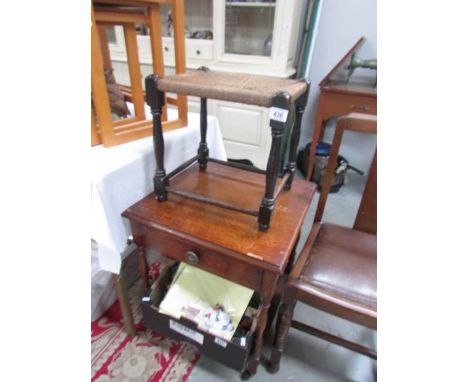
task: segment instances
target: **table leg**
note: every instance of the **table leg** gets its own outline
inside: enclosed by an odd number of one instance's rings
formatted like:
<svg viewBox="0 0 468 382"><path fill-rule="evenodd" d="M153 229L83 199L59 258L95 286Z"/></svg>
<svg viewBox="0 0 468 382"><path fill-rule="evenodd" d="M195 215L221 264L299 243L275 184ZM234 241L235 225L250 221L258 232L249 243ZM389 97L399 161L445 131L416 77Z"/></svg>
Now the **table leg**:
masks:
<svg viewBox="0 0 468 382"><path fill-rule="evenodd" d="M284 297L284 301L280 308L278 315L276 332L275 334L274 345L267 368L269 372L276 373L279 369L280 361L284 348L285 341L290 328L296 301L296 290L291 288L287 288Z"/></svg>
<svg viewBox="0 0 468 382"><path fill-rule="evenodd" d="M301 236L301 232L299 232L295 244L288 261L284 274L280 276L278 281L276 284L276 288L275 293L272 299L271 305L269 309L268 316L268 320L267 325L265 330L265 334L268 334L273 323L276 314L279 310L278 309L283 299L283 292L288 280L289 274L293 267L297 254L297 246Z"/></svg>
<svg viewBox="0 0 468 382"><path fill-rule="evenodd" d="M148 264L147 262L145 249L141 246L138 250L138 254L139 258L138 257L139 264L139 268L140 276L143 282L143 286L146 291L149 287L148 270Z"/></svg>
<svg viewBox="0 0 468 382"><path fill-rule="evenodd" d="M325 130L326 126L326 124L329 118L323 117L322 117L320 133L317 143L323 141L324 137Z"/></svg>
<svg viewBox="0 0 468 382"><path fill-rule="evenodd" d="M263 344L263 336L267 324L269 308L275 291L279 276L275 274L265 272L262 284L261 293L261 303L259 307L259 314L253 347L253 351L246 369L242 374L242 378L246 379L252 375L256 374L257 368L262 354Z"/></svg>
<svg viewBox="0 0 468 382"><path fill-rule="evenodd" d="M117 294L118 299L122 314L126 331L132 337L136 335L136 330L133 316L132 311L130 305L128 293L127 288L124 281L120 275L113 274L113 279Z"/></svg>

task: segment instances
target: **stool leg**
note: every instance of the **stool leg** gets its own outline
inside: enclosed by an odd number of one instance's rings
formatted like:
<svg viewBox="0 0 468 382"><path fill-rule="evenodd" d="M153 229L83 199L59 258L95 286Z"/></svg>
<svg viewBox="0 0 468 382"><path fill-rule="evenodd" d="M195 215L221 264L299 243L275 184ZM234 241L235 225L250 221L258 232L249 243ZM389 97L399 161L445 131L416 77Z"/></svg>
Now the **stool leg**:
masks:
<svg viewBox="0 0 468 382"><path fill-rule="evenodd" d="M167 200L167 193L166 188L169 184L164 167L164 142L161 119L162 113L162 109L165 103L165 97L163 92L158 89L158 83L159 77L155 75L151 75L145 78L146 102L150 107L153 119L153 140L156 162L156 171L153 179L154 187L154 191L158 200L161 201Z"/></svg>
<svg viewBox="0 0 468 382"><path fill-rule="evenodd" d="M265 193L259 209L258 221L260 230L265 231L269 228L271 217L274 207L274 192L281 158L280 155L281 142L288 122L288 116L290 101L290 95L283 92L277 94L273 99L270 114L270 123L272 138L271 147L266 170L266 180Z"/></svg>
<svg viewBox="0 0 468 382"><path fill-rule="evenodd" d="M198 161L200 170L205 170L207 167L207 159L209 155L209 150L206 142L207 126L207 98L201 98L200 117L200 124L201 140L199 144L198 151Z"/></svg>
<svg viewBox="0 0 468 382"><path fill-rule="evenodd" d="M300 137L302 121L303 114L306 106L308 97L309 85L310 84L308 80L304 80L307 84L307 91L300 97L296 100L295 105L295 121L291 137L289 151L289 155L288 162L286 168L286 172L289 173L289 177L284 187L284 190L290 190L293 180L296 169L296 161L297 149Z"/></svg>

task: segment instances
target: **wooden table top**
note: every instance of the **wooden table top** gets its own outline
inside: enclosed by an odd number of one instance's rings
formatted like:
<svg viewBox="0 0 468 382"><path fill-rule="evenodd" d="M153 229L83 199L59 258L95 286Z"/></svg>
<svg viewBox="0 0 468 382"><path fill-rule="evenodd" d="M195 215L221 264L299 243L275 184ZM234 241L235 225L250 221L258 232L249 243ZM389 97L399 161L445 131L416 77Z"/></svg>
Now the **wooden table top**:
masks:
<svg viewBox="0 0 468 382"><path fill-rule="evenodd" d="M330 81L321 86L321 90L329 92L340 93L345 94L356 95L360 95L372 97L377 98L377 88L372 85L374 84L366 83L351 83L347 84L342 81Z"/></svg>
<svg viewBox="0 0 468 382"><path fill-rule="evenodd" d="M316 188L315 184L295 178L291 191L282 191L277 199L269 231L263 232L259 231L256 217L218 207L169 193L167 202L159 202L154 197L153 192L126 210L123 216L141 224L164 231L183 239L195 239L200 243L206 242L218 252L278 273L283 272L300 231L306 213L309 207ZM210 162L206 171L200 171L196 163L172 179L170 183L171 187L199 194L254 210L258 209L264 194L265 175L245 171Z"/></svg>

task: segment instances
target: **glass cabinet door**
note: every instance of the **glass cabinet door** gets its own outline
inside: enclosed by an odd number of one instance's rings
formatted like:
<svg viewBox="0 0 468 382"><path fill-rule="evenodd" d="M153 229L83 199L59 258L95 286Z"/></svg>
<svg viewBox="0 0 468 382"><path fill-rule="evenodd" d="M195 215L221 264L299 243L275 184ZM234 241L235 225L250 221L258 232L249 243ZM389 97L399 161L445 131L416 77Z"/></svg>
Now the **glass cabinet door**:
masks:
<svg viewBox="0 0 468 382"><path fill-rule="evenodd" d="M228 54L249 55L264 56L271 57L274 22L276 6L276 0L260 0L254 1L230 0L226 0L225 5L225 42L224 53Z"/></svg>
<svg viewBox="0 0 468 382"><path fill-rule="evenodd" d="M213 40L213 1L217 0L185 0L184 4L185 12L185 37L189 39L194 39ZM171 8L168 4L161 4L160 8L162 31L163 37L173 37L173 20Z"/></svg>

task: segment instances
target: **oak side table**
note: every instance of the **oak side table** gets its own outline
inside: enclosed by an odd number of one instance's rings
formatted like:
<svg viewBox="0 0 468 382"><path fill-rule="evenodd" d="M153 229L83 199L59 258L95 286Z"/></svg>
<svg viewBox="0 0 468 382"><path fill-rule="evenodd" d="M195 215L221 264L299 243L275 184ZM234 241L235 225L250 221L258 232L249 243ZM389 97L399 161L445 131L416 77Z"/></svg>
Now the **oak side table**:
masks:
<svg viewBox="0 0 468 382"><path fill-rule="evenodd" d="M316 188L315 184L297 179L291 190L279 194L269 231L263 232L258 230L257 222L249 216L230 209L219 208L218 206L200 203L196 200L179 195L173 195L166 201L162 203L157 200L153 192L126 210L122 215L129 219L135 244L141 249L140 256L142 276L146 286L148 287L145 250L151 249L170 259L186 262L257 291L261 297L258 320L252 346L252 351L245 365L242 375L247 377L256 373L263 345L263 336L267 321L268 312L277 284L284 273L295 247L305 215L309 207ZM228 203L242 204L248 208L256 208L264 193L265 183L264 175L240 170L211 162L205 171L201 171L196 163L171 179L171 185Z"/></svg>

